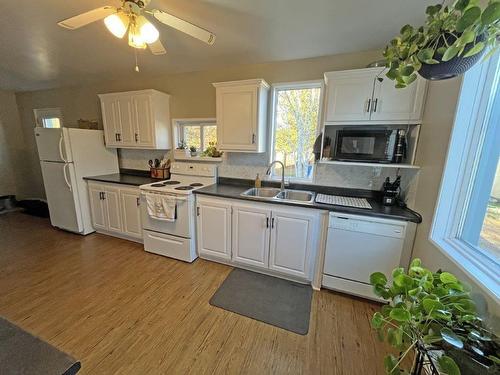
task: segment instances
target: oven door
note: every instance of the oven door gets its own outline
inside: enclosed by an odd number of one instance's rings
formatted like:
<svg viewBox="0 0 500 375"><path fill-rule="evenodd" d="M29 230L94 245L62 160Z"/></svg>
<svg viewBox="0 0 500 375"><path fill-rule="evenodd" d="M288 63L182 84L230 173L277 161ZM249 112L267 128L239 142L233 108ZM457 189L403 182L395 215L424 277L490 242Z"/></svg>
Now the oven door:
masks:
<svg viewBox="0 0 500 375"><path fill-rule="evenodd" d="M172 222L156 219L149 216L147 210L147 205L145 195L141 193L141 217L143 229L186 238L191 238L192 235L190 221L194 220L195 211L193 197L191 194L186 196L182 195L176 196L177 200L176 201L177 206L176 209L176 220Z"/></svg>
<svg viewBox="0 0 500 375"><path fill-rule="evenodd" d="M334 158L335 160L346 161L362 161L371 162L388 163L392 162L396 141L396 136L397 132L393 130L383 129L344 129L337 131Z"/></svg>

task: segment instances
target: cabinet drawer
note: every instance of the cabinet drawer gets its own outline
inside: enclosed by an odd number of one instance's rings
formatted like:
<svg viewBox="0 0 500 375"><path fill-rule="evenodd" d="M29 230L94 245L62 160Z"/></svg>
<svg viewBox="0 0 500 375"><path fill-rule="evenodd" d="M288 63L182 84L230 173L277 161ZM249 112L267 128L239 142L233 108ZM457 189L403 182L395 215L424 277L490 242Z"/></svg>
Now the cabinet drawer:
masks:
<svg viewBox="0 0 500 375"><path fill-rule="evenodd" d="M189 262L193 260L190 254L190 240L178 237L171 236L164 234L145 230L143 231L144 245L144 249L149 252Z"/></svg>

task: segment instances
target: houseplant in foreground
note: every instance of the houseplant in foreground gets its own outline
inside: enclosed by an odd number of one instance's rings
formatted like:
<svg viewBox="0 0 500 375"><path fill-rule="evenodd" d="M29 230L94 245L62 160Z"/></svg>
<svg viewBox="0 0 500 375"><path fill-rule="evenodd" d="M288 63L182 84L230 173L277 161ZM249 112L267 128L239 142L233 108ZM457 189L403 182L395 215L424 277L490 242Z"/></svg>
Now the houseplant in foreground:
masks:
<svg viewBox="0 0 500 375"><path fill-rule="evenodd" d="M389 70L386 74L389 79L396 80L396 88L402 88L412 83L417 77L417 73L427 79L436 80L451 78L464 73L474 65L485 51L489 49L488 56L494 53L499 47L500 26L500 0L491 0L482 10L478 0L456 0L450 5L439 4L427 7L426 12L427 16L425 25L418 28L407 25L403 26L399 35L388 44L383 53Z"/></svg>
<svg viewBox="0 0 500 375"><path fill-rule="evenodd" d="M406 272L403 268L396 268L392 273L392 282L388 282L388 277L377 271L370 276L370 281L374 288L375 294L390 302L382 307L380 312L375 313L371 322L372 326L377 332L381 340L385 340L400 352L399 358L388 354L383 361L388 374L400 374L404 365L410 362L404 358L410 354L427 354L441 373L452 375L472 373L496 373L500 369L499 364L500 349L498 338L484 327L481 319L476 313L475 304L471 298L469 289L450 273L439 271L434 273L422 266L420 259L414 259ZM414 360L411 368L412 374L418 374ZM461 363L460 369L457 363Z"/></svg>

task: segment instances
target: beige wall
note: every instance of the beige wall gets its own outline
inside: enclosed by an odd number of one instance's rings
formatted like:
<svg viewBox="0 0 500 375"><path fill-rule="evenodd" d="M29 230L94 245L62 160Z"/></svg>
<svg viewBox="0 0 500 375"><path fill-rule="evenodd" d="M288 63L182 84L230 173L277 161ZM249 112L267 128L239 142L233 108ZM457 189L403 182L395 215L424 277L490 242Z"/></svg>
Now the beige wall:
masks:
<svg viewBox="0 0 500 375"><path fill-rule="evenodd" d="M21 130L20 122L15 94L9 91L0 91L0 195L12 194L17 195L19 192L18 185L22 185L21 177L22 173L20 169L24 167L23 162L24 149L23 148L23 136Z"/></svg>
<svg viewBox="0 0 500 375"><path fill-rule="evenodd" d="M423 263L434 270L441 268L455 274L473 286L474 296L479 308L486 315L500 317L500 308L498 302L482 290L477 283L467 276L465 272L429 241L429 233L432 222L436 200L438 196L442 174L446 159L449 140L453 125L458 98L460 93L461 79L457 78L452 80L433 82L429 82L429 89L427 97L423 122L421 130L416 163L421 166L416 193L415 209L423 216L423 221L417 228L416 238L414 246L413 256L421 258ZM499 322L493 322L498 330Z"/></svg>

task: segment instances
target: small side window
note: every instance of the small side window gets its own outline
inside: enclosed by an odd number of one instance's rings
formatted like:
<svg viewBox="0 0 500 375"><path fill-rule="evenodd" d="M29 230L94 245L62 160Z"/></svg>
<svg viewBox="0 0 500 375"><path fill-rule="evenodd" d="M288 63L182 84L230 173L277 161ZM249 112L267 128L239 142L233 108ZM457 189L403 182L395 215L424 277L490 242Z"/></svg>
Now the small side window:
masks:
<svg viewBox="0 0 500 375"><path fill-rule="evenodd" d="M34 114L36 122L36 127L51 128L58 128L62 127L62 113L60 108L45 108L41 109L34 109Z"/></svg>

